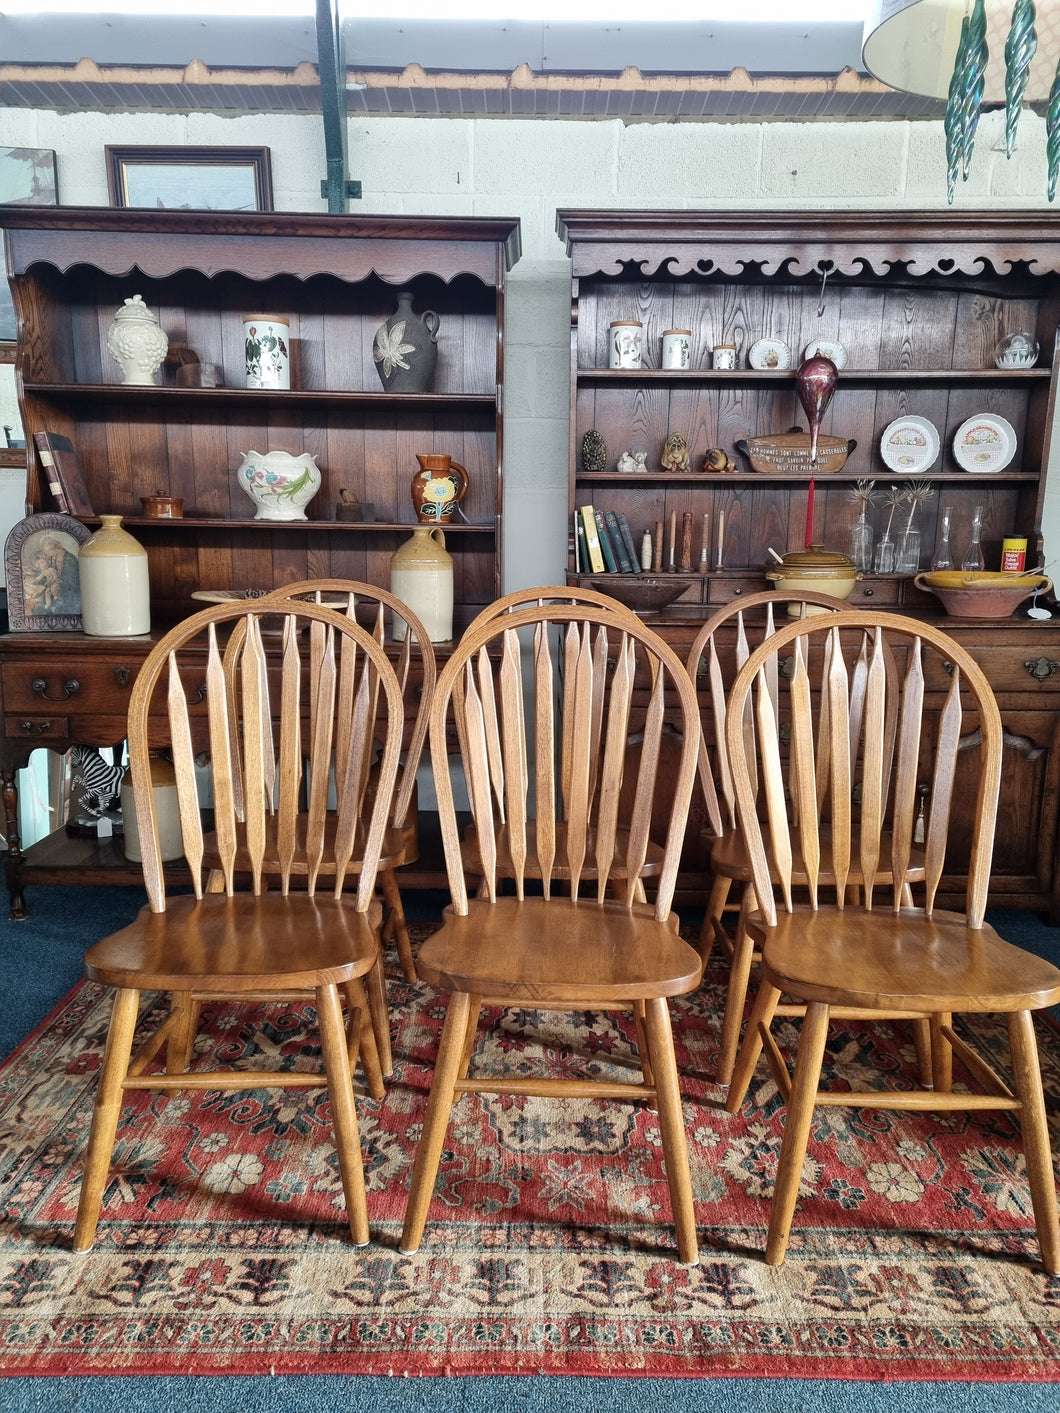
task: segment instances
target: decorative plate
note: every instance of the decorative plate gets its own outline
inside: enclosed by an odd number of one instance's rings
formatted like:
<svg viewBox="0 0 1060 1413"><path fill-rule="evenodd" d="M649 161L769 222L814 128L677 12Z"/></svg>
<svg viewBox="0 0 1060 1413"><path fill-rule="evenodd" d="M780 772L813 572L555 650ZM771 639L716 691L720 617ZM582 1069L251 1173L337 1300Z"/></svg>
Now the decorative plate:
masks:
<svg viewBox="0 0 1060 1413"><path fill-rule="evenodd" d="M770 338L763 338L754 343L748 352L748 366L754 370L775 371L790 369L791 364L791 350L787 344L778 339Z"/></svg>
<svg viewBox="0 0 1060 1413"><path fill-rule="evenodd" d="M839 341L823 339L820 340L813 340L804 347L802 358L806 360L819 354L830 359L835 365L838 371L846 367L848 356L845 348Z"/></svg>
<svg viewBox="0 0 1060 1413"><path fill-rule="evenodd" d="M247 589L243 590L204 590L194 591L189 595L193 599L210 603L220 604L259 600L274 591L263 589ZM322 602L325 607L346 609L348 601L344 598L325 598Z"/></svg>
<svg viewBox="0 0 1060 1413"><path fill-rule="evenodd" d="M1016 452L1017 442L1015 431L1009 422L995 414L980 414L965 421L954 436L953 449L955 460L965 470L974 473L998 472L1010 464Z"/></svg>
<svg viewBox="0 0 1060 1413"><path fill-rule="evenodd" d="M881 456L886 466L894 472L920 473L930 468L938 458L941 446L940 435L936 428L928 419L917 416L906 416L890 422L882 436L880 446Z"/></svg>

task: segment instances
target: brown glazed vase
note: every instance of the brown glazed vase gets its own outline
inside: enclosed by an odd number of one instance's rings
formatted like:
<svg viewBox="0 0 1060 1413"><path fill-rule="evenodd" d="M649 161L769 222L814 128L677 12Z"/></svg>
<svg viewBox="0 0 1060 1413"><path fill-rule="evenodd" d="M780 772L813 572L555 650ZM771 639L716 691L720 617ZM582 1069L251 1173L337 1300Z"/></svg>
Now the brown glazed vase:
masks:
<svg viewBox="0 0 1060 1413"><path fill-rule="evenodd" d="M413 503L419 522L433 525L448 524L456 507L466 493L469 483L466 469L447 454L417 454L421 469L413 477L411 487Z"/></svg>

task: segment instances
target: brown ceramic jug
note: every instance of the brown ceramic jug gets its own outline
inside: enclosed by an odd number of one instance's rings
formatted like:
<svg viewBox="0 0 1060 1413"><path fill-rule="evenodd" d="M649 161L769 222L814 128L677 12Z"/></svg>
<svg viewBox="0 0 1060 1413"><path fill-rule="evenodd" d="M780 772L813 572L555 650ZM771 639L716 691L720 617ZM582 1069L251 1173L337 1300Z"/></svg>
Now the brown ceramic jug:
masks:
<svg viewBox="0 0 1060 1413"><path fill-rule="evenodd" d="M446 454L416 454L421 469L412 478L412 499L419 522L437 525L449 523L456 506L463 498L468 488L468 476L465 468Z"/></svg>

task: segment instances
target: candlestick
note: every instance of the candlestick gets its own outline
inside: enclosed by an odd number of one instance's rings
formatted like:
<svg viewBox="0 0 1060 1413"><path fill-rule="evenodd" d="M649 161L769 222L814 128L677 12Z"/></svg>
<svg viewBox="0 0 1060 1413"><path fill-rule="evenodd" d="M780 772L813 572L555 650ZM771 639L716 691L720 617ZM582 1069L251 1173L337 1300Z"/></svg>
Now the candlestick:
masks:
<svg viewBox="0 0 1060 1413"><path fill-rule="evenodd" d="M668 569L673 572L675 568L676 540L676 511L672 510L670 514L669 529Z"/></svg>
<svg viewBox="0 0 1060 1413"><path fill-rule="evenodd" d="M652 568L653 558L652 538L649 532L645 531L643 535L641 545L640 560L641 570L650 572Z"/></svg>
<svg viewBox="0 0 1060 1413"><path fill-rule="evenodd" d="M700 562L700 572L704 574L709 572L709 522L710 518L709 513L704 513L702 520L702 532Z"/></svg>
<svg viewBox="0 0 1060 1413"><path fill-rule="evenodd" d="M811 474L808 487L808 494L805 539L805 547L809 548L813 540L815 477Z"/></svg>
<svg viewBox="0 0 1060 1413"><path fill-rule="evenodd" d="M683 572L689 572L692 567L692 523L693 519L692 512L686 510L682 517L682 541L680 567Z"/></svg>
<svg viewBox="0 0 1060 1413"><path fill-rule="evenodd" d="M718 514L718 528L716 558L716 568L720 571L723 567L725 520L725 513L722 509Z"/></svg>
<svg viewBox="0 0 1060 1413"><path fill-rule="evenodd" d="M653 547L653 558L652 565L654 572L658 573L662 570L663 547L663 522L655 522L655 531Z"/></svg>

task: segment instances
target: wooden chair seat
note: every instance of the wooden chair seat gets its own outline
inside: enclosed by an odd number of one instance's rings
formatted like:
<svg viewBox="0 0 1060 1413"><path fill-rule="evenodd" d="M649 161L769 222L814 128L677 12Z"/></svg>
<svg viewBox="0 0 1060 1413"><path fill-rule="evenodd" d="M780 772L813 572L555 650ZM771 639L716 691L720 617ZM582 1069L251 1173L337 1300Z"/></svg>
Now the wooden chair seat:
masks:
<svg viewBox="0 0 1060 1413"><path fill-rule="evenodd" d="M630 910L619 902L589 903L565 913L558 926L553 901L531 897L469 900L467 915L459 916L450 905L443 913L443 927L421 945L419 972L424 979L444 989L546 1008L552 1000L555 1009L573 1009L591 1002L605 1004L684 994L698 985L703 965L697 951L679 937L676 914L661 923L655 920L653 906L634 903Z"/></svg>
<svg viewBox="0 0 1060 1413"><path fill-rule="evenodd" d="M146 904L133 922L90 947L85 956L85 974L102 985L173 991L188 990L217 995L312 989L322 980L338 984L366 975L378 955L378 940L368 915L355 911L349 902L326 895L289 894L280 907L274 894L205 894L200 900L188 894L171 898L164 913L154 913Z"/></svg>
<svg viewBox="0 0 1060 1413"><path fill-rule="evenodd" d="M878 1012L895 1008L931 1013L1009 1011L1025 1007L1041 1008L1060 1003L1060 971L1050 963L1003 940L991 926L970 927L964 914L937 910L927 917L920 909L904 909L895 914L883 908L868 914L797 906L792 913L779 912L775 928L765 928L760 915L752 914L748 926L762 941L762 973L779 991L797 993L803 1000Z"/></svg>
<svg viewBox="0 0 1060 1413"><path fill-rule="evenodd" d="M384 835L378 866L380 870L391 870L405 861L405 832L389 824ZM330 813L324 820L322 855L317 867L321 877L333 877L335 872L336 818ZM280 868L276 817L269 815L265 821L263 868L266 874L278 875ZM303 813L295 821L296 854L291 866L291 876L306 877L310 869L304 855L309 820ZM365 843L365 826L362 820L358 823L354 841L354 853L345 869L350 878L358 876L363 866ZM235 868L237 873L246 873L250 866L244 830L237 829ZM219 858L216 835L211 833L204 835L204 866L211 871L217 868Z"/></svg>
<svg viewBox="0 0 1060 1413"><path fill-rule="evenodd" d="M468 826L461 845L461 853L466 873L471 877L481 876L483 870L474 826ZM555 860L550 870L553 879L569 879L570 872L563 862L567 851L566 821L555 821L551 827L555 837ZM540 878L543 872L538 858L536 821L526 821L526 841L527 857L524 868L526 877ZM498 856L497 869L502 878L515 876L508 838L508 826L503 824L498 826L496 836ZM657 877L663 865L664 851L662 846L649 839L645 860L640 872L640 878ZM628 831L617 831L616 836L616 856L610 871L610 878L617 880L625 880L624 860L628 844ZM596 878L596 871L592 861L596 846L595 829L590 825L587 835L587 858L580 875L586 879Z"/></svg>

